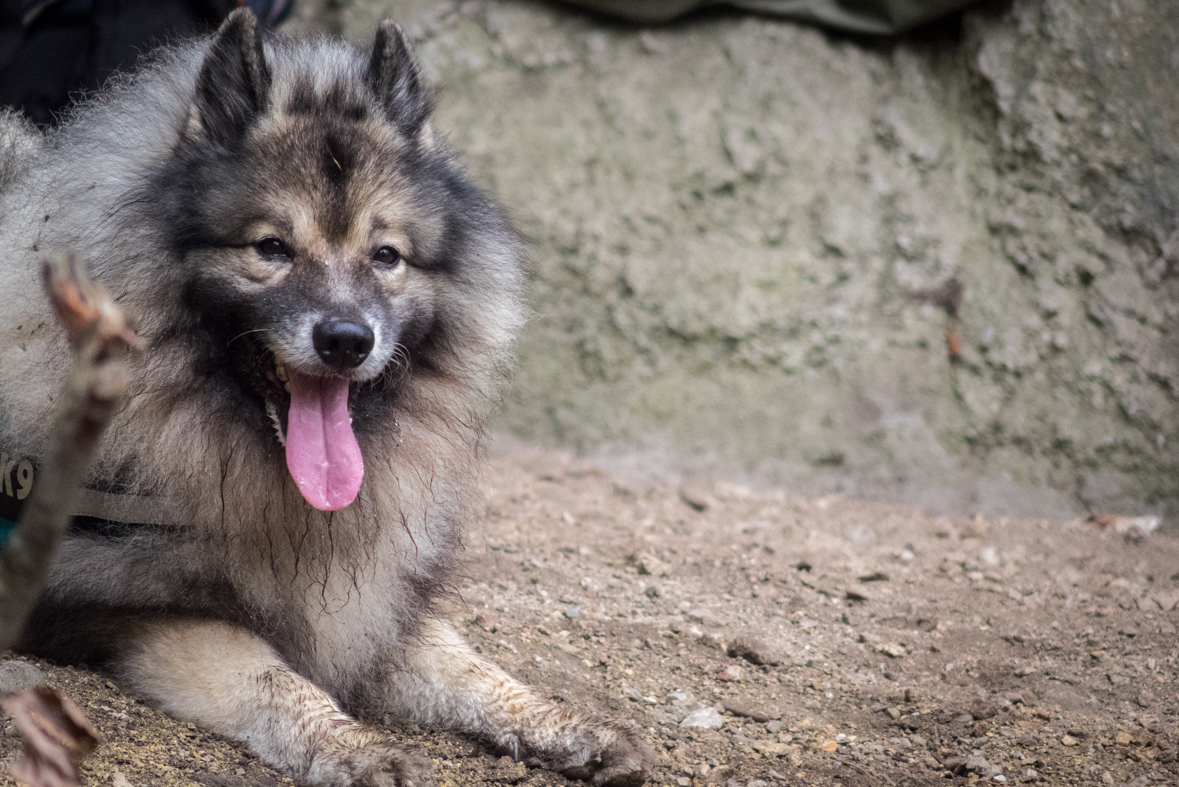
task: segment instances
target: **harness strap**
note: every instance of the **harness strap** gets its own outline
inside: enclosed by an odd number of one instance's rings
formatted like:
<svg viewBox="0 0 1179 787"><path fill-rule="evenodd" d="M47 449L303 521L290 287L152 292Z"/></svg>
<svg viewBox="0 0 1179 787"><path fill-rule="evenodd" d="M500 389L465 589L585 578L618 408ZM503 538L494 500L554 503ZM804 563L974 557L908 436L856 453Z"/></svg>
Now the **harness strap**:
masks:
<svg viewBox="0 0 1179 787"><path fill-rule="evenodd" d="M161 521L166 507L157 496L122 491L117 483L91 484L83 490L79 504L71 525L71 535L90 535L111 538L127 537L145 528L166 528L170 526ZM35 463L29 458L15 458L0 453L0 548L5 547L17 526L25 501L33 488L37 471Z"/></svg>

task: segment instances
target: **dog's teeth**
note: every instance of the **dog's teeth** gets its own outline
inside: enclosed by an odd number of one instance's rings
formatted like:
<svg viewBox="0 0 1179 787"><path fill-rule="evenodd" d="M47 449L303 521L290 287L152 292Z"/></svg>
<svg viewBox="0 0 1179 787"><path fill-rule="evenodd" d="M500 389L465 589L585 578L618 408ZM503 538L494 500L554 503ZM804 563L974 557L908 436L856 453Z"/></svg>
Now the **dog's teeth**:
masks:
<svg viewBox="0 0 1179 787"><path fill-rule="evenodd" d="M281 363L276 363L276 375L279 381L286 383L290 380L285 365Z"/></svg>
<svg viewBox="0 0 1179 787"><path fill-rule="evenodd" d="M271 420L280 444L285 448L286 442L286 437L276 408L274 404L268 401L266 404L266 411Z"/></svg>

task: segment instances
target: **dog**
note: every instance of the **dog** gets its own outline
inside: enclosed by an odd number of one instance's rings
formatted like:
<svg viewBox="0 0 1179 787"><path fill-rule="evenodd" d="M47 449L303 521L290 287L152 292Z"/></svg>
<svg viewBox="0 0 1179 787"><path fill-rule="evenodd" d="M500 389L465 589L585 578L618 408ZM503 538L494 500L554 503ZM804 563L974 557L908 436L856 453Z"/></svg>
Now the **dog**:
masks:
<svg viewBox="0 0 1179 787"><path fill-rule="evenodd" d="M0 116L0 276L7 304L0 318L0 516L12 520L31 487L52 420L54 394L68 366L68 346L39 290L37 268L44 256L72 249L133 319L148 349L133 360L130 394L105 438L75 521L18 647L57 661L107 665L127 687L170 713L246 744L273 768L313 786L424 785L429 766L386 731L357 720L369 712L479 736L516 758L534 758L563 774L599 785L631 787L646 779L644 745L632 729L541 698L473 651L437 610L456 569L463 529L481 504L477 483L485 426L510 369L515 336L524 319L522 246L501 209L471 183L431 120L432 97L397 26L381 24L369 53L329 40L297 41L260 29L250 12L238 9L209 39L164 48L143 69L76 107L58 129L42 134L14 115Z"/></svg>

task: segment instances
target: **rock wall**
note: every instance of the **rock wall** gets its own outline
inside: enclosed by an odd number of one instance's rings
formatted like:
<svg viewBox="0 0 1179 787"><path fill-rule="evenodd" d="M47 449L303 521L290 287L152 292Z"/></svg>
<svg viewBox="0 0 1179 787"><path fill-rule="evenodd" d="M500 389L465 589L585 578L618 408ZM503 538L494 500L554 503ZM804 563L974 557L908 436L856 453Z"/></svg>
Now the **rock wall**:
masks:
<svg viewBox="0 0 1179 787"><path fill-rule="evenodd" d="M559 6L519 0L452 3L337 0L310 22L367 41L376 21L388 15L402 20L441 95L438 120L480 181L498 193L533 242L536 315L520 346L520 370L498 426L524 439L641 457L651 466L760 479L811 493L837 490L936 508L1061 516L1090 512L1179 514L1178 343L1179 285L1179 4L1132 0L1030 0L984 5L935 28L892 41L851 38L771 18L715 12L654 29L628 26Z"/></svg>

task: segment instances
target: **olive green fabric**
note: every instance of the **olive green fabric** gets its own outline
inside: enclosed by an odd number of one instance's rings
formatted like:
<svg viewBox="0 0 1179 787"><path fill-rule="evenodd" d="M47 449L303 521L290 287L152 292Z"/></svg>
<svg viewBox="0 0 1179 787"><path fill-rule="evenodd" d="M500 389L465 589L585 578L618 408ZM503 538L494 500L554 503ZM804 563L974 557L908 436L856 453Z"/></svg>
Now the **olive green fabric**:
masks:
<svg viewBox="0 0 1179 787"><path fill-rule="evenodd" d="M971 5L978 0L565 0L566 2L632 21L645 23L664 22L693 10L713 6L728 6L801 20L857 33L881 35L896 34Z"/></svg>

